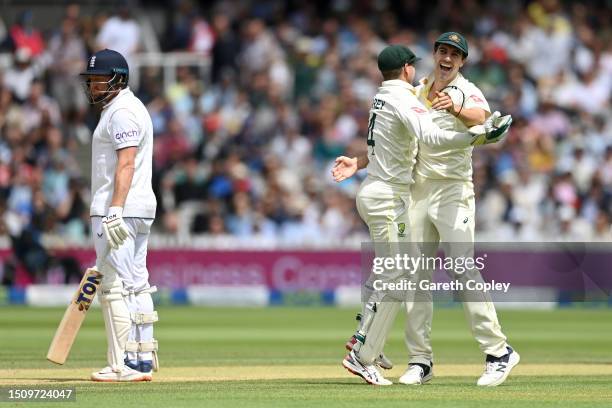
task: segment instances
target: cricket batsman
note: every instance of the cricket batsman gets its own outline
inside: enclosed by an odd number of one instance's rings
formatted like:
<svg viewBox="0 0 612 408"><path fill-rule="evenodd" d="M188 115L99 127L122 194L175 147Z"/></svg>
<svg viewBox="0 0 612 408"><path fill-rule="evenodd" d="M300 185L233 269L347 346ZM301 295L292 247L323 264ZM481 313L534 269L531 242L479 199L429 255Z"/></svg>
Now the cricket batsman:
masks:
<svg viewBox="0 0 612 408"><path fill-rule="evenodd" d="M431 120L429 113L417 99L411 84L415 74L414 64L418 59L409 48L399 45L393 45L385 48L378 56L378 66L384 79L374 98L370 112L367 140L368 156L356 158L340 158L332 173L337 182L353 174L359 168L368 167L368 174L357 194L357 209L361 217L368 226L377 257L388 255L393 243L406 242L404 227L410 223L408 207L418 144L422 143L444 149L454 148L461 149L474 145L495 142L505 135L512 119L508 117L500 120L498 111L476 133L445 131L438 128ZM343 361L343 366L352 373L363 378L368 383L378 385L391 385L391 381L384 378L377 367L388 332L402 303L402 299L394 299L387 293L374 290L363 308L361 321L350 352ZM398 278L396 270L376 277L381 281L392 283Z"/></svg>
<svg viewBox="0 0 612 408"><path fill-rule="evenodd" d="M92 381L111 382L152 381L152 372L158 368L157 354L158 346L153 336L153 323L159 320L150 294L157 290L149 285L146 261L148 239L156 210L156 200L152 188L153 131L151 118L143 104L128 87L129 69L125 58L116 51L105 49L95 53L88 61L86 69L81 75L88 100L100 110L100 118L93 135L92 148L92 199L90 211L92 233L96 254L96 270L102 274L99 293L108 344L107 356L108 366L91 374Z"/></svg>

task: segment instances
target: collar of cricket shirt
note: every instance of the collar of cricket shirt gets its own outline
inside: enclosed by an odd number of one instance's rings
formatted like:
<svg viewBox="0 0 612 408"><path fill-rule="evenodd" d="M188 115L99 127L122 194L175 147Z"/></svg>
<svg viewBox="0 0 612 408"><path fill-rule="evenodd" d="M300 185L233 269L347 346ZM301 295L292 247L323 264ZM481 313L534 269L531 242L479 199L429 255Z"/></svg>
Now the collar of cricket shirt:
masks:
<svg viewBox="0 0 612 408"><path fill-rule="evenodd" d="M435 80L434 74L433 72L426 77L421 78L419 81L419 85L423 85L419 89L418 95L416 95L418 99L428 107L431 107L431 102L427 99L427 95L428 95ZM454 85L455 87L457 82L464 77L462 75L459 71L455 77L447 86Z"/></svg>
<svg viewBox="0 0 612 408"><path fill-rule="evenodd" d="M112 100L103 106L103 110L112 105L113 103L126 94L131 92L129 86L120 91Z"/></svg>
<svg viewBox="0 0 612 408"><path fill-rule="evenodd" d="M389 86L397 86L405 88L409 90L414 93L414 87L409 83L405 81L398 79L392 79L394 80L389 80L381 82L383 83L380 85L384 87Z"/></svg>

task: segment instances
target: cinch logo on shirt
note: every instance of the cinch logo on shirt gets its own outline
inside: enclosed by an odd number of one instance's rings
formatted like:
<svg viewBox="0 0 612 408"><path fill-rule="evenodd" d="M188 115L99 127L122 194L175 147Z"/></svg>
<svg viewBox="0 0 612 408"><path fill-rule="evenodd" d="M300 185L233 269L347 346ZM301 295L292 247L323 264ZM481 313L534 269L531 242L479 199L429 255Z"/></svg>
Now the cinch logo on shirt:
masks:
<svg viewBox="0 0 612 408"><path fill-rule="evenodd" d="M123 140L131 138L134 138L138 136L138 131L136 130L130 130L128 131L115 133L115 139L118 140Z"/></svg>
<svg viewBox="0 0 612 408"><path fill-rule="evenodd" d="M414 106L416 107L411 107L412 110L418 114L428 113L427 112L427 111L419 107Z"/></svg>

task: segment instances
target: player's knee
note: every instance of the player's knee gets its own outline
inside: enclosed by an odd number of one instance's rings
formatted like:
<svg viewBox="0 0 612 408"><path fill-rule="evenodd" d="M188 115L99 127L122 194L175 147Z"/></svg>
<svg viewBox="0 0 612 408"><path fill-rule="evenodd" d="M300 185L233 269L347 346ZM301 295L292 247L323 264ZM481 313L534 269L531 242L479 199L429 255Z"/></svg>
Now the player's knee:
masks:
<svg viewBox="0 0 612 408"><path fill-rule="evenodd" d="M100 300L102 303L117 300L123 300L125 295L122 281L117 275L117 274L110 266L103 271L101 271L102 275L102 279L100 285Z"/></svg>

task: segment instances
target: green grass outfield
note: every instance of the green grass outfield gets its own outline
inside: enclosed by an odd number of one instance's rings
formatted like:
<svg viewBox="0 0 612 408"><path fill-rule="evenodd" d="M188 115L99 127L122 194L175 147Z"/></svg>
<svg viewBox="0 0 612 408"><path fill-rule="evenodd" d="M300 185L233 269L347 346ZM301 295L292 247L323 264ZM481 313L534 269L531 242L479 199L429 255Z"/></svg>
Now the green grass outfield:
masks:
<svg viewBox="0 0 612 408"><path fill-rule="evenodd" d="M0 388L37 385L48 387L76 386L78 405L105 406L172 407L262 407L321 406L328 408L343 406L360 407L404 406L443 407L612 407L612 309L579 309L548 311L499 311L501 323L512 344L522 356L522 360L506 383L499 387L490 389L477 388L474 383L482 371L484 359L469 332L461 309L440 309L434 314L433 341L436 356L436 378L426 386L410 387L397 384L390 387L372 387L345 371L339 364L345 353L343 345L353 330L355 310L328 308L217 309L186 307L159 307L160 320L156 325L156 337L159 341L161 369L151 383L127 384L95 384L87 381L90 372L105 365L105 338L100 310L92 309L83 327L67 364L61 368L46 361L45 356L50 340L63 313L62 309L0 307ZM406 356L402 338L402 316L390 336L386 350L397 366L387 376L395 381L405 368ZM36 403L31 406L77 406L73 403ZM0 402L0 408L12 404Z"/></svg>

